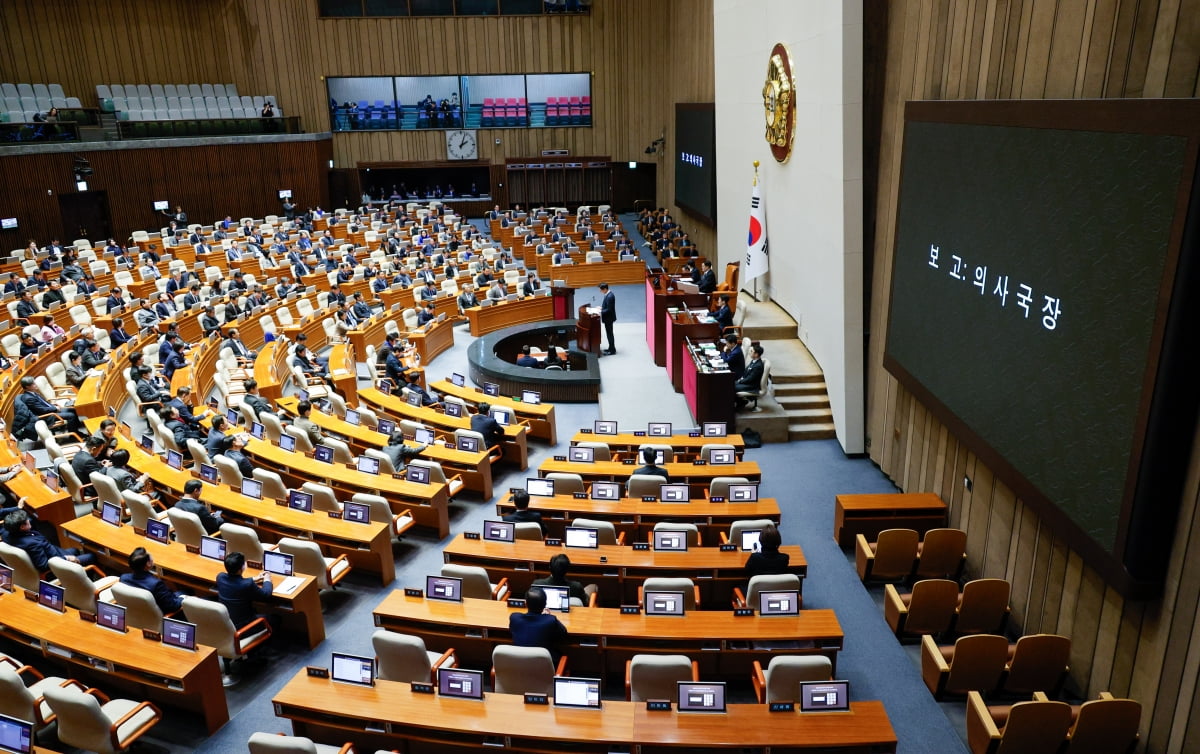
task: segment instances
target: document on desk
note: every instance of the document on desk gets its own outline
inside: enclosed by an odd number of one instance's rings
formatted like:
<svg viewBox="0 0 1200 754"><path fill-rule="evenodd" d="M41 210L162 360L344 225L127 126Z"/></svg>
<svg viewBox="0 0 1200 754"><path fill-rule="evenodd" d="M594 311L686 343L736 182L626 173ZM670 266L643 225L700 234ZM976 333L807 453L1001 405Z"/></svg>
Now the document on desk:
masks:
<svg viewBox="0 0 1200 754"><path fill-rule="evenodd" d="M283 579L278 586L274 588L274 592L282 594L291 594L299 587L303 580L300 576L290 576Z"/></svg>
<svg viewBox="0 0 1200 754"><path fill-rule="evenodd" d="M599 316L601 312L600 307L590 306L586 308L586 312L590 315Z"/></svg>

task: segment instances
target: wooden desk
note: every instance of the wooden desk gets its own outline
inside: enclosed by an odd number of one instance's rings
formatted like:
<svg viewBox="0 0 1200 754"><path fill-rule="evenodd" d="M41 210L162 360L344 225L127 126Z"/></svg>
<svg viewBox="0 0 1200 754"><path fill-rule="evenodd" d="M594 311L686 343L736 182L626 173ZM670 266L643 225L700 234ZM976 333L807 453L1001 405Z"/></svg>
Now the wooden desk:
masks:
<svg viewBox="0 0 1200 754"><path fill-rule="evenodd" d="M639 499L625 497L611 501L574 498L571 494L551 497L531 496L529 508L541 512L549 536L563 537L566 525L575 518L599 519L612 522L618 532L625 533L627 542L645 541L656 523L663 521L696 524L705 542L718 541L721 532L727 533L731 524L736 520L769 519L778 524L782 518L779 506L774 498L763 498L755 502L713 503L705 499L697 499L687 503L644 502ZM496 503L497 515L504 515L515 510L509 494Z"/></svg>
<svg viewBox="0 0 1200 754"><path fill-rule="evenodd" d="M128 557L137 547L144 547L152 556L160 577L172 584L184 587L203 596L216 595L216 576L224 571L223 563L188 552L185 546L176 542L164 544L136 534L132 526L114 527L93 516L85 516L63 525L65 536L79 543L87 550L98 554L101 559L123 571L128 569ZM302 584L289 594L275 593L266 605L274 611L280 613L289 629L304 631L310 648L314 648L324 640L325 632L317 582L312 576L302 576ZM259 570L248 568L247 577L258 576Z"/></svg>
<svg viewBox="0 0 1200 754"><path fill-rule="evenodd" d="M628 261L597 262L566 265L551 265L549 275L551 280L562 280L567 287L576 288L595 287L601 282L607 282L611 285L639 284L645 279L646 269L645 261L638 257Z"/></svg>
<svg viewBox="0 0 1200 754"><path fill-rule="evenodd" d="M216 649L200 646L191 652L144 639L140 630L120 633L81 621L76 610L69 607L61 614L28 600L19 592L0 594L0 627L8 638L38 649L44 656L69 664L72 676L83 676L100 686L132 684L143 697L202 713L210 735L230 719Z"/></svg>
<svg viewBox="0 0 1200 754"><path fill-rule="evenodd" d="M709 465L698 465L676 462L659 465L669 473L671 483L686 483L690 485L692 498L702 497L706 494L712 480L717 477L743 477L752 482L760 482L761 470L756 462L741 460L733 464ZM538 469L538 476L543 477L552 472L579 474L585 481L618 481L624 483L642 465L640 461L633 464L615 461L587 463L555 460L551 458L542 462Z"/></svg>
<svg viewBox="0 0 1200 754"><path fill-rule="evenodd" d="M519 595L523 594L535 579L549 576L548 559L561 552L568 555L571 561L569 577L585 584L596 584L599 588L599 601L608 606L638 603L638 587L650 577L686 577L692 579L701 590L701 608L708 610L730 610L734 587L744 587L748 579L743 567L749 554L739 551L721 551L716 540L684 552L657 552L653 550L634 550L631 545L602 545L595 549L548 547L539 541L523 540L507 543L484 540L468 540L460 533L442 550L445 563L482 566L487 569L494 583L507 576L510 590ZM780 548L790 556L788 572L800 576L802 588L808 565L799 545L788 545Z"/></svg>
<svg viewBox="0 0 1200 754"><path fill-rule="evenodd" d="M736 379L730 370L715 370L689 348L685 347L681 357L682 387L690 413L697 424L708 422L725 422L727 426L735 424Z"/></svg>
<svg viewBox="0 0 1200 754"><path fill-rule="evenodd" d="M246 452L283 477L286 485L290 479L298 489L304 481L315 481L327 485L349 497L356 492L381 495L391 504L394 514L409 510L418 525L436 529L440 538L449 534L448 514L449 492L447 485L439 482L420 484L386 474L372 475L342 464L318 462L305 455L285 450L267 441L250 438L245 448ZM390 541L387 550L390 555Z"/></svg>
<svg viewBox="0 0 1200 754"><path fill-rule="evenodd" d="M874 493L870 494L842 494L835 497L834 539L843 547L853 546L856 534L862 534L873 541L882 530L894 528L916 529L922 535L930 529L945 526L947 514L947 505L935 493Z"/></svg>
<svg viewBox="0 0 1200 754"><path fill-rule="evenodd" d="M385 394L376 388L364 388L359 390L359 396L361 400L379 409L385 417L399 419L410 419L452 435L455 429L470 429L470 416L451 417L431 407L419 406L411 406L397 395ZM500 445L505 459L513 463L522 470L528 469L528 426L523 424L513 424L504 427L505 439Z"/></svg>
<svg viewBox="0 0 1200 754"><path fill-rule="evenodd" d="M849 712L821 713L770 713L766 704L730 704L727 713L709 715L646 711L643 703L604 701L601 710L559 708L525 704L521 695L485 693L484 702L412 693L410 684L379 680L374 687L361 687L308 677L302 668L272 699L277 716L292 720L294 733L337 746L350 739L361 751L377 749L428 752L495 747L524 754L569 751L604 753L623 748L648 754L663 748L708 751L734 750L759 754L833 749L844 754L896 751L897 740L881 701L853 702Z"/></svg>
<svg viewBox="0 0 1200 754"><path fill-rule="evenodd" d="M448 379L442 379L434 382L430 387L435 391L444 395L453 395L472 405L477 405L482 399L492 405L511 409L520 419L528 422L530 437L545 440L552 445L557 444L557 434L554 403L529 404L504 396L487 396L478 388L465 386L461 387L456 386Z"/></svg>
<svg viewBox="0 0 1200 754"><path fill-rule="evenodd" d="M571 438L570 445L577 445L583 442L605 442L613 452L634 453L642 444L658 444L669 445L674 449L676 456L683 454L690 456L697 456L704 445L711 444L728 444L734 447L736 458L743 459L745 450L745 444L741 434L731 434L719 437L697 437L676 433L669 436L658 436L636 435L631 432L623 432L616 435L598 435L590 431L579 431Z"/></svg>
<svg viewBox="0 0 1200 754"><path fill-rule="evenodd" d="M455 313L453 317L448 315L446 320L435 323L425 331L417 330L409 331L406 336L420 357L420 365L427 365L435 358L443 352L453 347L454 343L454 323L457 318L456 309L453 297L446 300L452 304L451 309L446 309L444 303L439 299L439 311ZM366 359L364 350L356 352L363 354L361 358Z"/></svg>
<svg viewBox="0 0 1200 754"><path fill-rule="evenodd" d="M16 500L27 496L29 506L41 520L58 525L75 518L74 504L64 488L56 492L46 486L43 474L31 472L24 468L5 485ZM0 466L7 466L21 462L21 454L17 451L15 440L9 435L6 442L0 442Z"/></svg>
<svg viewBox="0 0 1200 754"><path fill-rule="evenodd" d="M516 301L507 301L486 307L470 307L464 311L468 319L470 334L475 337L511 326L553 320L553 299L549 296L535 296Z"/></svg>
<svg viewBox="0 0 1200 754"><path fill-rule="evenodd" d="M684 366L685 362L691 359L688 350L688 341L713 341L720 337L721 331L720 325L715 322L699 322L685 310L675 314L668 313L665 321L666 367L676 392L683 392Z"/></svg>
<svg viewBox="0 0 1200 754"><path fill-rule="evenodd" d="M572 676L602 673L612 680L623 679L625 661L635 654L686 654L700 663L700 677L711 680L730 679L746 680L755 659L765 666L773 653L820 654L830 658L836 671L837 652L843 647L843 631L832 609L801 610L798 616L735 617L732 611L694 611L685 616L622 615L617 608L574 608L568 613L558 614L571 636L564 650L569 657ZM489 668L494 646L511 643L508 614L516 611L501 601L473 599L451 602L404 596L403 590L394 590L374 610L375 626L423 637L429 651L440 651L453 647L461 665L473 668Z"/></svg>
<svg viewBox="0 0 1200 754"><path fill-rule="evenodd" d="M688 294L677 290L666 291L666 275L648 273L645 282L646 310L646 331L647 343L653 355L655 366L666 366L667 353L666 342L666 320L668 308L707 307L710 297L706 294ZM656 280L659 287L655 287Z"/></svg>
<svg viewBox="0 0 1200 754"><path fill-rule="evenodd" d="M484 450L473 452L462 451L450 445L431 444L422 453L423 457L440 463L448 475L461 474L466 488L480 493L485 500L490 500L493 493L491 463L488 453ZM366 426L350 424L344 420L315 409L310 412L309 418L325 431L347 438L352 448L360 451L367 448L379 450L388 444L389 437ZM294 415L299 401L293 396L275 402L283 411ZM412 447L417 447L416 443L407 443Z"/></svg>

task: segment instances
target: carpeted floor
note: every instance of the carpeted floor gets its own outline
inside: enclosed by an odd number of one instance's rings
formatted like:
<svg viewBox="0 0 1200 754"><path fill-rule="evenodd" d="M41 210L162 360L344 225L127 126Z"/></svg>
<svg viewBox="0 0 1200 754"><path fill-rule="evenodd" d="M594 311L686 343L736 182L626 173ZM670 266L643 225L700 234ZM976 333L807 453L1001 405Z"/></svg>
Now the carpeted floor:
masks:
<svg viewBox="0 0 1200 754"><path fill-rule="evenodd" d="M961 702L938 705L922 684L915 650L899 645L883 621L879 589L866 590L854 574L853 554L841 551L832 539L834 494L896 490L868 459L847 458L834 440L771 445L748 451L746 457L759 463L763 472L762 495L777 498L783 510L781 531L785 543L799 543L810 565L804 591L805 608L834 608L847 636L838 663L838 676L849 680L853 699L883 699L900 741L899 752L915 754L966 752ZM247 674L242 682L227 692L231 721L207 740L198 718L166 707L167 717L148 737L151 751L241 752L253 731L290 732L290 724L274 716L270 698L304 665L328 665L332 650L372 655L370 637L374 630L371 612L390 589L422 584L425 575L440 569L442 542L427 535L412 535L395 545L397 580L387 590L365 575L355 574L326 599L326 642L311 652L294 641L283 649L276 660ZM677 431L691 424L679 398L670 387L665 369L654 367L644 341L644 301L641 286L618 286L618 355L601 359L604 389L600 404L558 404L557 411L560 444L556 447L530 442L530 469L556 453L562 453L576 428L591 426L594 418L617 419L624 426L644 426L647 421L673 421ZM478 531L484 518L494 515L493 503L465 495L452 506L451 536L465 530ZM430 365L430 379L438 379L455 371L466 373L467 331L458 329L455 346ZM530 473L508 469L501 471L494 484L497 491L521 484ZM738 700L747 698L748 682L732 690ZM613 684L604 696L617 699L622 691ZM626 228L634 226L633 217L625 217Z"/></svg>

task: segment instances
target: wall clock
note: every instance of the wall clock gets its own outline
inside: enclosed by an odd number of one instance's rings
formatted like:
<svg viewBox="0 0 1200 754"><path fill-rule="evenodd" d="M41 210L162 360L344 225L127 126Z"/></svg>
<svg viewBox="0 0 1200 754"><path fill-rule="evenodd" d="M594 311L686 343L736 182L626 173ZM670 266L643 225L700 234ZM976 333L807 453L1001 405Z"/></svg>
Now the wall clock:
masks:
<svg viewBox="0 0 1200 754"><path fill-rule="evenodd" d="M446 147L448 160L472 160L478 158L478 144L476 132L471 130L447 130L446 135Z"/></svg>

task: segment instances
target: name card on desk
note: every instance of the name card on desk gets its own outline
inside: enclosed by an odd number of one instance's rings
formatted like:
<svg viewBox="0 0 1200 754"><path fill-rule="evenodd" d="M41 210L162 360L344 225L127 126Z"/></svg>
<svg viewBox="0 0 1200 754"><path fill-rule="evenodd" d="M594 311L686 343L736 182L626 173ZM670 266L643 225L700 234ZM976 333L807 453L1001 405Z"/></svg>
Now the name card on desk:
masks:
<svg viewBox="0 0 1200 754"><path fill-rule="evenodd" d="M594 433L592 429L583 428L579 430L581 434L590 434Z"/></svg>
<svg viewBox="0 0 1200 754"><path fill-rule="evenodd" d="M587 493L583 492L573 492L573 499L587 499L588 497Z"/></svg>
<svg viewBox="0 0 1200 754"><path fill-rule="evenodd" d="M646 705L647 711L671 711L672 707L672 703L668 700L647 700Z"/></svg>
<svg viewBox="0 0 1200 754"><path fill-rule="evenodd" d="M726 498L723 496L714 496L709 499L709 503L722 503L726 502Z"/></svg>
<svg viewBox="0 0 1200 754"><path fill-rule="evenodd" d="M694 466L703 466L707 465L707 461L704 459L696 459L692 462Z"/></svg>
<svg viewBox="0 0 1200 754"><path fill-rule="evenodd" d="M783 702L771 702L769 705L769 712L795 712L795 703L790 701L785 701Z"/></svg>
<svg viewBox="0 0 1200 754"><path fill-rule="evenodd" d="M80 610L77 616L82 620L86 622L95 623L97 619L97 617L95 613Z"/></svg>
<svg viewBox="0 0 1200 754"><path fill-rule="evenodd" d="M199 554L200 550L199 546L195 545L187 544L185 546L187 552L191 554Z"/></svg>
<svg viewBox="0 0 1200 754"><path fill-rule="evenodd" d="M545 546L550 547L562 547L562 540L558 538L546 538L544 542Z"/></svg>
<svg viewBox="0 0 1200 754"><path fill-rule="evenodd" d="M702 436L701 432L695 431L693 431L688 433L688 437L700 437Z"/></svg>
<svg viewBox="0 0 1200 754"><path fill-rule="evenodd" d="M404 588L404 595L408 597L412 597L421 598L424 596L422 589L418 588Z"/></svg>
<svg viewBox="0 0 1200 754"><path fill-rule="evenodd" d="M733 613L735 617L752 617L755 613L753 608L745 607L747 608L734 608Z"/></svg>
<svg viewBox="0 0 1200 754"><path fill-rule="evenodd" d="M633 434L636 437L644 437L648 434L644 431L634 431Z"/></svg>
<svg viewBox="0 0 1200 754"><path fill-rule="evenodd" d="M247 559L246 564L249 568L256 570L262 570L264 564L260 561L248 560Z"/></svg>
<svg viewBox="0 0 1200 754"><path fill-rule="evenodd" d="M435 693L434 688L432 683L418 682L411 682L411 691L415 694L429 694L431 695Z"/></svg>
<svg viewBox="0 0 1200 754"><path fill-rule="evenodd" d="M557 462L564 462L568 460L566 455L554 455L553 460Z"/></svg>
<svg viewBox="0 0 1200 754"><path fill-rule="evenodd" d="M635 551L645 551L650 549L649 543L645 542L634 542L632 545L632 549Z"/></svg>
<svg viewBox="0 0 1200 754"><path fill-rule="evenodd" d="M622 461L623 465L629 465L631 466L636 464L638 460L634 459L625 459Z"/></svg>
<svg viewBox="0 0 1200 754"><path fill-rule="evenodd" d="M735 544L723 544L719 546L719 551L724 552L736 551L740 548Z"/></svg>
<svg viewBox="0 0 1200 754"><path fill-rule="evenodd" d="M274 501L277 506L286 507L287 505L287 500L285 499L275 499Z"/></svg>
<svg viewBox="0 0 1200 754"><path fill-rule="evenodd" d="M652 495L644 495L640 498L642 502L656 502L658 498Z"/></svg>
<svg viewBox="0 0 1200 754"><path fill-rule="evenodd" d="M469 540L480 540L481 538L480 533L476 532L464 532L464 539Z"/></svg>
<svg viewBox="0 0 1200 754"><path fill-rule="evenodd" d="M327 511L327 513L330 518L341 519L343 514L339 511Z"/></svg>
<svg viewBox="0 0 1200 754"><path fill-rule="evenodd" d="M329 671L327 668L315 666L306 666L306 672L308 677L323 678L329 678Z"/></svg>
<svg viewBox="0 0 1200 754"><path fill-rule="evenodd" d="M548 705L548 695L543 693L524 693L524 703L528 705Z"/></svg>
<svg viewBox="0 0 1200 754"><path fill-rule="evenodd" d="M620 614L625 615L637 615L641 613L641 605L622 605L620 608Z"/></svg>
<svg viewBox="0 0 1200 754"><path fill-rule="evenodd" d="M507 607L514 608L523 608L527 607L527 601L523 598L508 598L506 602Z"/></svg>
<svg viewBox="0 0 1200 754"><path fill-rule="evenodd" d="M161 642L162 637L160 632L155 631L148 629L142 629L142 634L145 639L156 642Z"/></svg>

